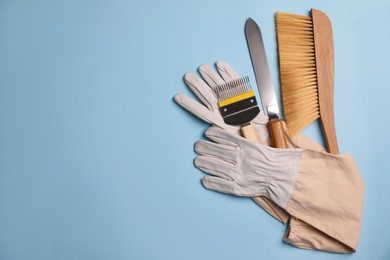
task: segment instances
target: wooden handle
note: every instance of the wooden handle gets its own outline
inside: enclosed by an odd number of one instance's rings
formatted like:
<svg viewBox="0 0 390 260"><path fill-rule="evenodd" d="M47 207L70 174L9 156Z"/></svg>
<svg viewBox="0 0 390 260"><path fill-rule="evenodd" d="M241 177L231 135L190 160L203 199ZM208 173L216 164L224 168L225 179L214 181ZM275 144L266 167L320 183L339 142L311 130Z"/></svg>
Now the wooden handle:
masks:
<svg viewBox="0 0 390 260"><path fill-rule="evenodd" d="M287 144L287 140L284 131L283 123L281 119L272 119L274 120L270 120L268 124L270 132L271 137L273 141L273 144L275 148L288 148Z"/></svg>
<svg viewBox="0 0 390 260"><path fill-rule="evenodd" d="M243 136L243 137L256 143L260 143L260 142L257 135L256 130L254 126L250 124L246 125L241 128L241 132Z"/></svg>
<svg viewBox="0 0 390 260"><path fill-rule="evenodd" d="M331 154L339 154L339 152L336 134L334 119L333 117L328 117L330 118L324 117L320 117L320 119L327 148L327 152Z"/></svg>
<svg viewBox="0 0 390 260"><path fill-rule="evenodd" d="M327 145L327 151L332 154L337 154L339 153L336 135L334 115L334 46L332 28L331 22L326 14L316 9L312 9L312 14L314 37L316 64L317 76L318 94L320 117L325 140Z"/></svg>

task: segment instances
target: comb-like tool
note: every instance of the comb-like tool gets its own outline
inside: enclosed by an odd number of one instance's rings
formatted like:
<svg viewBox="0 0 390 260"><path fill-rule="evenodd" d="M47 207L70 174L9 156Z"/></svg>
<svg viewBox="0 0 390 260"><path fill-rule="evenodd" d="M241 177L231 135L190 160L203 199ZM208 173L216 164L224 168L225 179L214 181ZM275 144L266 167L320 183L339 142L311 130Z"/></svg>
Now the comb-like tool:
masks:
<svg viewBox="0 0 390 260"><path fill-rule="evenodd" d="M213 89L218 97L218 105L219 105L221 114L225 123L231 125L237 125L241 126L241 132L244 137L253 141L259 143L255 128L250 123L260 112L254 91L252 89L249 78L248 76L239 78L221 85L219 85Z"/></svg>

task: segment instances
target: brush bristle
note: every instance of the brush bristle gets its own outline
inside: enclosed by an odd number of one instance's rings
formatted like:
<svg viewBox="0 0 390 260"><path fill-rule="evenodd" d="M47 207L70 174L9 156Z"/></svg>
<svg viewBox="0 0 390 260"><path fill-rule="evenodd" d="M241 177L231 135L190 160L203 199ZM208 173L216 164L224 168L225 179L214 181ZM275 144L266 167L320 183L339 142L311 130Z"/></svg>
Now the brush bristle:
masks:
<svg viewBox="0 0 390 260"><path fill-rule="evenodd" d="M319 111L317 77L314 42L314 38L312 18L305 16L278 12L276 15L276 25L278 44L281 85L283 106L286 123L291 135L296 135L315 120L319 118Z"/></svg>

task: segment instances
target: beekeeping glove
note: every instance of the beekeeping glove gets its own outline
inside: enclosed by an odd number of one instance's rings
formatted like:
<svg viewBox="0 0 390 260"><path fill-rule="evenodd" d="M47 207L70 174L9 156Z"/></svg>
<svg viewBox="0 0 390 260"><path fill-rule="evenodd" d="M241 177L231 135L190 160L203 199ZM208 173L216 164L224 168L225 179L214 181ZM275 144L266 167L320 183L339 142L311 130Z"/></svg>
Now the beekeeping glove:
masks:
<svg viewBox="0 0 390 260"><path fill-rule="evenodd" d="M254 143L220 128L212 127L206 131L206 136L214 142L201 140L196 143L195 150L199 155L195 160L195 165L201 170L212 175L204 177L202 181L205 188L238 196L264 196L276 203L294 217L303 221L313 228L341 244L352 251L356 250L360 235L363 205L364 186L360 173L351 156L347 155L334 155L307 149L277 149Z"/></svg>
<svg viewBox="0 0 390 260"><path fill-rule="evenodd" d="M204 121L229 131L237 136L241 135L239 126L233 126L225 124L219 110L217 98L213 88L224 83L240 78L230 65L219 60L216 64L217 72L207 64L203 65L198 68L201 78L192 72L185 74L184 79L187 85L193 93L197 96L201 103L188 96L181 93L177 94L174 98L175 101L186 110ZM289 218L288 213L273 202L262 196L253 197L254 202L263 208L267 212L282 223L286 223ZM268 118L263 114L261 113L250 123L255 127L259 141L264 144L270 144L268 126L267 128Z"/></svg>
<svg viewBox="0 0 390 260"><path fill-rule="evenodd" d="M174 100L181 106L188 111L204 121L221 128L233 132L238 135L240 135L240 130L241 126L233 126L225 123L220 113L218 105L217 97L213 89L217 86L236 79L241 78L233 69L230 65L219 60L216 64L217 72L208 64L201 65L198 69L201 77L192 72L186 73L184 76L184 80L186 84L195 95L197 96L201 103L186 95L181 93L175 95ZM269 136L267 125L268 119L264 114L260 113L251 123L255 126L260 142L264 142Z"/></svg>
<svg viewBox="0 0 390 260"><path fill-rule="evenodd" d="M296 179L298 163L303 149L278 149L256 144L245 139L231 134L218 128L212 127L206 131L206 136L215 142L205 141L198 141L195 146L195 150L199 155L195 161L196 167L212 175L204 177L202 180L203 185L208 189L239 196L245 196L249 197L258 196L264 196L271 200L283 208L286 208L290 200Z"/></svg>

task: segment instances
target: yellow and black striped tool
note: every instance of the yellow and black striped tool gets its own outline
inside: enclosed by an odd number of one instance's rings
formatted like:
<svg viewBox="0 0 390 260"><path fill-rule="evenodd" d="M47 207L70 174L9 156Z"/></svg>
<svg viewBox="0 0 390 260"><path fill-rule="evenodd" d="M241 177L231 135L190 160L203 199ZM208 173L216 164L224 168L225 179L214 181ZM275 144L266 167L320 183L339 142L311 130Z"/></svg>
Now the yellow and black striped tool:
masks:
<svg viewBox="0 0 390 260"><path fill-rule="evenodd" d="M258 143L258 138L254 127L250 123L260 112L254 91L253 91L248 77L246 76L217 86L214 89L218 97L218 103L222 117L225 123L231 125L237 125L241 126L242 135L246 138Z"/></svg>

